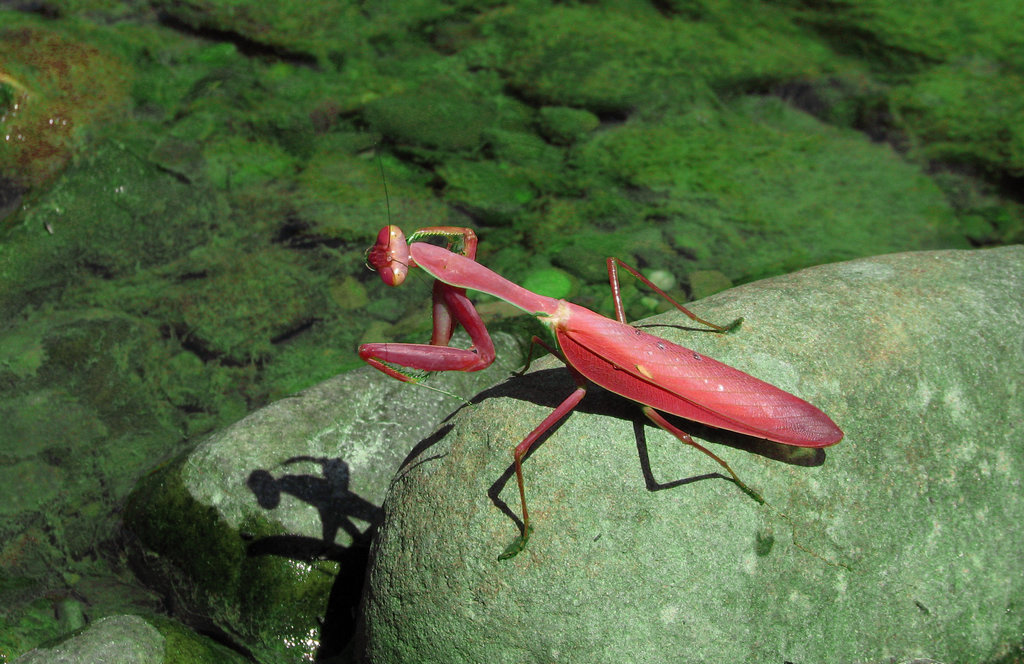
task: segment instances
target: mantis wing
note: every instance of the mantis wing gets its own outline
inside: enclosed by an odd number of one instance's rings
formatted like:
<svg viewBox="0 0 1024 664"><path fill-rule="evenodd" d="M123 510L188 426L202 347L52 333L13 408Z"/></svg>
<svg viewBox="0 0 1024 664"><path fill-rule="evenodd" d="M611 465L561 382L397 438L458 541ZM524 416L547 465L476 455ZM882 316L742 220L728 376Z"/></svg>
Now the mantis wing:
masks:
<svg viewBox="0 0 1024 664"><path fill-rule="evenodd" d="M591 381L611 391L659 410L707 425L785 444L803 447L824 447L839 442L844 434L828 416L811 404L772 385L706 356L633 327L604 317L572 304L571 316L556 329L557 339L568 362Z"/></svg>

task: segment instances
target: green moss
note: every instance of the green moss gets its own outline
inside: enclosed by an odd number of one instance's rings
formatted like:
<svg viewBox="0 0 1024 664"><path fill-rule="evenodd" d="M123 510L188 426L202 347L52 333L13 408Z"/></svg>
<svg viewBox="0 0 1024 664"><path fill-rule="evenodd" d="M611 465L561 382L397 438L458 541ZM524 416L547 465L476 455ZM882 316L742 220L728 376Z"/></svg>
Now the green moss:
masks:
<svg viewBox="0 0 1024 664"><path fill-rule="evenodd" d="M964 245L955 238L955 224L941 192L921 171L904 163L889 149L872 144L856 133L834 130L771 99L749 99L738 102L732 111L695 111L673 123L628 123L589 142L582 153L586 162L623 184L665 193L665 203L653 198L647 215L665 218L665 232L682 254L692 257L691 269L718 269L733 280L747 280L812 264L898 250L903 247Z"/></svg>
<svg viewBox="0 0 1024 664"><path fill-rule="evenodd" d="M383 160L383 178L380 165L372 154L356 157L346 152L352 137L344 135L325 140L297 178L297 190L290 195L295 212L310 227L304 232L314 237L321 235L348 242L359 241L357 257L369 245L378 229L388 223L399 223L408 220L407 226L439 225L450 212L425 187L430 175L421 170L394 160ZM362 258L338 268L365 274ZM388 207L394 212L394 220L388 218ZM385 186L390 199L385 198Z"/></svg>
<svg viewBox="0 0 1024 664"><path fill-rule="evenodd" d="M0 294L0 311L12 313L31 303L54 295L71 285L80 287L83 280L128 276L139 269L174 259L207 240L214 216L222 210L208 192L189 187L114 142L97 144L88 155L81 158L25 216L24 223L8 236L5 248L0 251L0 273L10 287Z"/></svg>
<svg viewBox="0 0 1024 664"><path fill-rule="evenodd" d="M446 196L452 203L466 208L485 223L500 225L511 223L535 197L530 175L523 169L502 162L449 160L439 172L448 184Z"/></svg>
<svg viewBox="0 0 1024 664"><path fill-rule="evenodd" d="M0 657L13 661L22 654L41 644L54 641L63 634L54 612L52 599L42 597L16 607L6 605L5 610L0 616Z"/></svg>
<svg viewBox="0 0 1024 664"><path fill-rule="evenodd" d="M632 265L636 265L636 256L628 253L633 238L625 234L603 233L592 233L587 235L576 235L560 250L554 256L554 262L571 273L579 276L588 283L608 283L606 258L615 257Z"/></svg>
<svg viewBox="0 0 1024 664"><path fill-rule="evenodd" d="M145 548L157 552L173 573L187 583L176 587L176 591L191 596L201 592L201 588L221 586L229 594L238 584L240 565L245 556L245 543L220 519L215 508L198 504L191 497L180 480L180 469L183 459L163 466L140 480L126 503L124 514L125 525L139 540ZM204 542L202 547L193 550L192 543Z"/></svg>
<svg viewBox="0 0 1024 664"><path fill-rule="evenodd" d="M545 107L540 110L540 131L553 142L565 145L569 145L596 129L600 123L599 118L594 114L584 110L562 107Z"/></svg>
<svg viewBox="0 0 1024 664"><path fill-rule="evenodd" d="M272 249L257 254L249 253L222 252L210 261L201 261L196 267L208 273L209 278L168 293L168 304L174 309L167 314L179 318L182 331L205 349L231 363L244 363L269 356L272 352L274 339L301 327L314 318L323 305L321 289L312 287L317 278L293 262L292 254Z"/></svg>
<svg viewBox="0 0 1024 664"><path fill-rule="evenodd" d="M994 0L947 2L943 0L930 0L914 3L892 3L885 0L860 0L854 2L844 1L818 5L797 1L786 2L794 8L793 18L818 33L837 52L870 64L877 72L902 76L923 70L937 63L956 60L968 54L980 53L1014 62L1017 68L1024 64L1019 46L1019 26L1024 19L1024 7L1019 3Z"/></svg>
<svg viewBox="0 0 1024 664"><path fill-rule="evenodd" d="M369 30L364 15L354 6L348 7L326 2L296 4L287 2L267 4L230 2L211 0L183 4L169 1L156 2L156 6L174 18L198 29L210 29L240 35L245 38L319 61L324 66L334 59L333 54L351 53L360 41L357 37Z"/></svg>
<svg viewBox="0 0 1024 664"><path fill-rule="evenodd" d="M254 187L264 187L278 179L289 176L299 168L299 162L292 154L273 143L256 141L244 136L229 136L211 142L204 151L205 165L204 174L216 188L225 190L235 188L243 190Z"/></svg>
<svg viewBox="0 0 1024 664"><path fill-rule="evenodd" d="M274 361L264 371L264 380L270 388L268 398L277 399L299 391L345 371L360 367L364 363L354 351L359 342L363 327L351 325L338 325L330 327L322 325L306 334L280 345Z"/></svg>
<svg viewBox="0 0 1024 664"><path fill-rule="evenodd" d="M664 104L682 106L711 97L711 89L736 84L739 79L762 81L811 74L827 64L831 57L819 43L794 29L782 14L759 5L756 14L744 6L728 16L728 29L713 21L668 21L651 6L630 4L628 9L588 7L557 7L538 12L512 32L516 36L509 42L512 84L518 92L544 105L581 107L598 114L626 112L638 107Z"/></svg>
<svg viewBox="0 0 1024 664"><path fill-rule="evenodd" d="M10 110L16 99L20 93L20 86L12 76L8 78L0 78L0 115L6 115Z"/></svg>
<svg viewBox="0 0 1024 664"><path fill-rule="evenodd" d="M199 610L227 632L241 634L260 657L275 661L299 661L315 652L316 643L310 641L307 630L323 616L338 564L328 561L300 562L281 555L250 553L249 543L288 534L259 516L251 516L235 531L220 517L216 508L195 502L180 479L184 459L180 459L141 479L126 505L124 515L125 525L138 540L136 555L144 556L146 565L160 570L159 575L168 586L162 590L177 598L175 602Z"/></svg>
<svg viewBox="0 0 1024 664"><path fill-rule="evenodd" d="M574 284L572 278L565 272L556 268L549 268L531 272L523 281L521 285L528 290L549 297L563 299L569 298L574 290Z"/></svg>
<svg viewBox="0 0 1024 664"><path fill-rule="evenodd" d="M436 82L428 88L381 98L368 103L364 109L365 118L374 128L395 142L416 145L448 151L474 150L480 146L482 132L493 124L496 110L486 102L458 86L452 87Z"/></svg>
<svg viewBox="0 0 1024 664"><path fill-rule="evenodd" d="M494 129L484 133L485 148L500 168L504 170L502 177L517 180L516 187L521 189L527 186L536 192L565 193L572 185L572 178L565 173L565 155L563 150L549 144L532 132Z"/></svg>
<svg viewBox="0 0 1024 664"><path fill-rule="evenodd" d="M80 441L86 444L95 443L109 435L109 431L91 407L82 404L63 389L45 388L37 391L12 397L0 403L0 420L5 423L0 433L0 456L8 458L32 458L50 448L65 449ZM19 492L34 485L22 484ZM0 509L9 509L8 504ZM31 498L26 501L32 505Z"/></svg>
<svg viewBox="0 0 1024 664"><path fill-rule="evenodd" d="M894 91L892 99L893 107L902 125L911 136L920 159L965 165L993 173L997 177L1019 177L1024 175L1024 97L1019 93L1024 86L1024 76L988 60L974 59L936 68L916 80L913 84Z"/></svg>
<svg viewBox="0 0 1024 664"><path fill-rule="evenodd" d="M201 636L192 630L175 621L159 615L146 615L145 619L157 629L165 639L163 664L242 664L249 661L242 655L218 643L207 637Z"/></svg>
<svg viewBox="0 0 1024 664"><path fill-rule="evenodd" d="M960 222L963 234L975 245L983 246L1024 243L1024 206L1010 202L1002 197L1000 187L996 184L979 180L966 173L950 170L936 173L933 177L940 188L944 191Z"/></svg>
<svg viewBox="0 0 1024 664"><path fill-rule="evenodd" d="M697 270L692 272L688 276L691 299L698 300L718 292L726 290L733 285L727 276L716 270Z"/></svg>

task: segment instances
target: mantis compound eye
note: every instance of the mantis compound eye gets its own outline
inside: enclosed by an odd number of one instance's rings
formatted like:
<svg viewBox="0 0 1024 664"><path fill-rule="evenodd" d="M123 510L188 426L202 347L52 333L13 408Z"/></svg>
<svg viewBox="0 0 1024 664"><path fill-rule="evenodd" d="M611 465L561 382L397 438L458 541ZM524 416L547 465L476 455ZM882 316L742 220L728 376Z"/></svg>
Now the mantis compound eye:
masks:
<svg viewBox="0 0 1024 664"><path fill-rule="evenodd" d="M374 245L367 251L366 258L367 264L378 273L383 281L390 286L397 286L404 282L407 274L410 260L408 244L403 233L397 226L389 225L381 229Z"/></svg>

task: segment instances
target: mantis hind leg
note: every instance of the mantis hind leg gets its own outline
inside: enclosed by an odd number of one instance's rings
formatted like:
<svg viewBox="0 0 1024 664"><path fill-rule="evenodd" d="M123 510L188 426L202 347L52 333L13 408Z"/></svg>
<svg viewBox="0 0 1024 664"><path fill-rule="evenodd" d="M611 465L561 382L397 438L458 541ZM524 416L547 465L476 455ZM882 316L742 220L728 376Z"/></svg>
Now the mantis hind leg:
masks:
<svg viewBox="0 0 1024 664"><path fill-rule="evenodd" d="M674 436L682 442L695 448L714 460L728 472L733 482L749 496L760 504L766 503L762 496L744 483L725 461L709 450L695 441L691 436L672 424L658 412L649 406L644 406L643 411L646 416L661 428Z"/></svg>
<svg viewBox="0 0 1024 664"><path fill-rule="evenodd" d="M525 456L540 437L575 408L586 394L588 384L581 374L573 368L569 367L577 383L577 388L557 407L525 438L513 449L513 456L522 512L522 533L498 556L498 560L505 560L513 557L522 551L526 545L532 530L525 495L525 487L522 468L522 462ZM534 337L535 342L553 352L555 351L538 338Z"/></svg>
<svg viewBox="0 0 1024 664"><path fill-rule="evenodd" d="M621 289L619 281L617 267L621 267L631 274L665 299L680 311L693 320L714 330L721 333L727 333L737 328L744 319L738 318L725 326L715 324L701 318L677 302L669 295L634 268L617 258L609 257L607 261L607 266L616 315L616 320L628 325L621 296Z"/></svg>

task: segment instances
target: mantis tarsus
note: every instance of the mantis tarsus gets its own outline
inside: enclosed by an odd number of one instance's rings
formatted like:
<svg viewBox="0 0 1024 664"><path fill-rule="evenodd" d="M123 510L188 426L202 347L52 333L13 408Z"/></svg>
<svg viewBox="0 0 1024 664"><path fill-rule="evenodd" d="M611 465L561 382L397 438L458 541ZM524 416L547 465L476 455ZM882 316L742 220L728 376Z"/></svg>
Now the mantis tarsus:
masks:
<svg viewBox="0 0 1024 664"><path fill-rule="evenodd" d="M838 443L844 435L837 425L817 407L772 385L701 354L627 324L619 286L618 267L627 270L692 319L721 333L738 326L740 319L725 327L703 320L678 303L633 268L615 258L606 259L617 319L613 320L570 302L535 294L498 275L475 261L477 238L471 228L433 227L419 229L407 239L397 226L384 226L367 255L367 262L387 285L400 286L412 266L421 268L436 280L433 291L433 334L430 344L371 343L360 346L359 354L368 364L401 381L414 380L397 367L423 371L477 371L490 365L495 357L494 347L482 319L466 295L467 288L493 295L535 316L553 332L557 350L535 337L533 341L563 359L578 387L514 448L513 455L522 511L522 532L498 558L510 558L523 550L531 532L522 471L522 459L537 439L578 405L591 382L640 404L645 415L661 428L715 460L728 472L736 484L760 503L764 500L740 480L727 463L667 420L663 412L707 425L792 446L819 448ZM469 349L448 347L456 323L462 325L472 339ZM420 240L440 237L448 241L447 249Z"/></svg>

